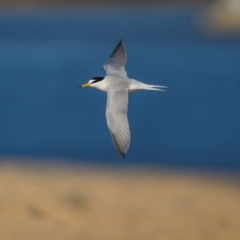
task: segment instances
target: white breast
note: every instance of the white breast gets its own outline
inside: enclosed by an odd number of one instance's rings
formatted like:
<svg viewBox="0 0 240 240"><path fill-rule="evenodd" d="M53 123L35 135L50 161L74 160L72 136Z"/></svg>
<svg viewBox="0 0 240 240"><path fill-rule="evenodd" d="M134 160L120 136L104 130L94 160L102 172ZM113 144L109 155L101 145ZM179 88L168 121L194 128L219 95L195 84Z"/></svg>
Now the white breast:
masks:
<svg viewBox="0 0 240 240"><path fill-rule="evenodd" d="M107 92L106 91L106 84L105 80L101 80L103 81L100 81L91 85L91 87L93 87L99 90Z"/></svg>

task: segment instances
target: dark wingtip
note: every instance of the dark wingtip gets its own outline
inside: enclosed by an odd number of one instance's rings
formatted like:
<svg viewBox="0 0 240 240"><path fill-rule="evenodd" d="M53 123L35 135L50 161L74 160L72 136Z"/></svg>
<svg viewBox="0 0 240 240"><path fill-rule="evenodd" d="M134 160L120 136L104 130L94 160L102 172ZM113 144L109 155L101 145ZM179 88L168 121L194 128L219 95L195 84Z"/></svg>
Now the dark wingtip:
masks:
<svg viewBox="0 0 240 240"><path fill-rule="evenodd" d="M122 38L115 48L112 53L110 57L111 58L118 50L123 43L123 39Z"/></svg>
<svg viewBox="0 0 240 240"><path fill-rule="evenodd" d="M115 136L111 131L110 129L110 131L114 145L117 151L121 157L125 159L125 152L123 152L118 142L116 137Z"/></svg>
<svg viewBox="0 0 240 240"><path fill-rule="evenodd" d="M118 152L121 157L125 159L125 153L124 153L118 149L117 150Z"/></svg>

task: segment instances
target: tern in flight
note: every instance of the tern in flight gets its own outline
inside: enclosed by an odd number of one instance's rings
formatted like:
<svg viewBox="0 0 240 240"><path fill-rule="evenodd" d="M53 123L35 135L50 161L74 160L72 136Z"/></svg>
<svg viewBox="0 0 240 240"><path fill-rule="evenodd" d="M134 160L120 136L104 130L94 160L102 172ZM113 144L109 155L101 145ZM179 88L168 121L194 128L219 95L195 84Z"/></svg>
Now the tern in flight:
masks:
<svg viewBox="0 0 240 240"><path fill-rule="evenodd" d="M91 79L86 83L79 87L93 87L99 90L107 92L107 96L106 115L107 123L112 139L116 149L120 155L124 158L130 144L130 132L128 120L127 116L128 102L128 93L133 91L144 90L153 90L164 91L166 87L157 85L151 85L143 83L134 79L128 78L127 74L124 67L127 59L126 51L122 39L116 47L112 53L110 57L104 65L104 69L106 70L106 77L95 77Z"/></svg>

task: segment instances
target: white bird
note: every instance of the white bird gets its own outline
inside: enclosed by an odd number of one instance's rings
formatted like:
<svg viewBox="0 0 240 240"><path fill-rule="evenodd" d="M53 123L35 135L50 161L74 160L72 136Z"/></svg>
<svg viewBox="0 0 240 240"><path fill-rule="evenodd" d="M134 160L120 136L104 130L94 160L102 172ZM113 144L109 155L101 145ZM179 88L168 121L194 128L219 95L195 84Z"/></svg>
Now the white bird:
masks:
<svg viewBox="0 0 240 240"><path fill-rule="evenodd" d="M126 51L122 39L116 47L110 57L104 65L104 69L106 70L106 77L95 77L88 81L89 82L80 86L81 87L93 87L99 90L107 92L107 99L106 114L107 124L114 144L119 154L124 158L130 144L130 133L128 120L127 116L128 100L128 92L136 91L141 90L153 90L164 91L166 87L165 86L153 85L146 84L136 80L127 77L127 74L124 67L127 59Z"/></svg>

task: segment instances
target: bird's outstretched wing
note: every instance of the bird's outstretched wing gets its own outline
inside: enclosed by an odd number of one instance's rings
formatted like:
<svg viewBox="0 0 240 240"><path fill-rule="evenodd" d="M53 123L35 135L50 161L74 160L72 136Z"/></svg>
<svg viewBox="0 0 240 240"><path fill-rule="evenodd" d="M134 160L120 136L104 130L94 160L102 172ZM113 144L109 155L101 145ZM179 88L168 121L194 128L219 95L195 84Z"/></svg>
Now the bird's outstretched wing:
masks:
<svg viewBox="0 0 240 240"><path fill-rule="evenodd" d="M111 134L113 142L119 154L124 158L125 155L129 147L130 143L130 134L129 125L127 117L128 99L128 91L127 89L121 90L109 90L108 88L107 93L107 105L106 112L107 124Z"/></svg>
<svg viewBox="0 0 240 240"><path fill-rule="evenodd" d="M106 74L107 76L111 76L126 77L127 75L127 74L124 67L126 63L127 57L126 51L122 40L121 40L116 47L110 57L106 62L104 65L104 69L106 70Z"/></svg>

